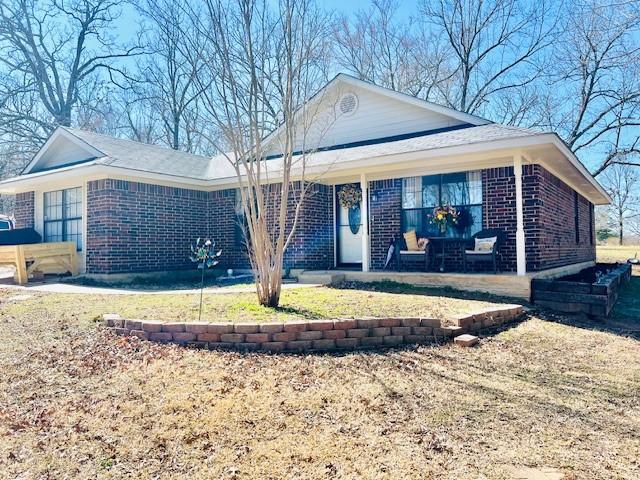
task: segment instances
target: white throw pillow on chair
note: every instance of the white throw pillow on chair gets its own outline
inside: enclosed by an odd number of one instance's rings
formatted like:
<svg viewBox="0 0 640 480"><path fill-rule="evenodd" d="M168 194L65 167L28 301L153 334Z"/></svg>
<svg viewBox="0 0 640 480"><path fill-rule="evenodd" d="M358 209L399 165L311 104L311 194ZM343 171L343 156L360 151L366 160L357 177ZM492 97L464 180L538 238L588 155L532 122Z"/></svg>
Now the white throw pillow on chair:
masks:
<svg viewBox="0 0 640 480"><path fill-rule="evenodd" d="M491 237L487 238L475 238L475 246L474 251L478 253L484 253L491 252L497 240L497 237Z"/></svg>

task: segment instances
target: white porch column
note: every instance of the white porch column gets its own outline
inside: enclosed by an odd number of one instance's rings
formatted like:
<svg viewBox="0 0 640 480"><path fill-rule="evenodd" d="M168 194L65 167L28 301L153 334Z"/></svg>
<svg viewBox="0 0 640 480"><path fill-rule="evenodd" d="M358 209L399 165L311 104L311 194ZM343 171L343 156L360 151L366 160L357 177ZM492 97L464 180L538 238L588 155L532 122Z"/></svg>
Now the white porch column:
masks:
<svg viewBox="0 0 640 480"><path fill-rule="evenodd" d="M369 225L368 202L368 182L366 178L366 174L362 173L360 177L360 186L362 195L361 208L362 248L362 272L369 272L370 257L369 246Z"/></svg>
<svg viewBox="0 0 640 480"><path fill-rule="evenodd" d="M516 249L517 271L517 275L522 276L526 274L526 248L524 228L523 205L522 182L522 155L516 155L513 160L514 164L515 185L516 195L516 218L517 222L516 237Z"/></svg>

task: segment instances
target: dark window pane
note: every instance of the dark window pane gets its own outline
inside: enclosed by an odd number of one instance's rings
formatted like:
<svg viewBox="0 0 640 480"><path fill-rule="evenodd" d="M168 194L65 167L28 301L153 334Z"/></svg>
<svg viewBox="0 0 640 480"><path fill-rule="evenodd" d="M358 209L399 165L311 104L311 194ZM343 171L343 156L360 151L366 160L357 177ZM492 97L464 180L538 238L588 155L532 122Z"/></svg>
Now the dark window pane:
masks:
<svg viewBox="0 0 640 480"><path fill-rule="evenodd" d="M82 250L82 188L75 188L50 192L45 192L43 196L44 204L44 241L49 242L72 241L76 243L78 250Z"/></svg>
<svg viewBox="0 0 640 480"><path fill-rule="evenodd" d="M439 204L440 175L434 175L422 177L422 182L423 186L422 191L422 206L426 207Z"/></svg>
<svg viewBox="0 0 640 480"><path fill-rule="evenodd" d="M461 214L460 219L460 225L449 227L445 235L451 237L467 237L476 233L482 229L482 180L481 171L473 171L407 178L403 179L402 194L402 228L403 232L414 230L420 235L431 236L443 236L437 226L431 223L429 217L435 207L439 205L450 204L456 207ZM416 192L421 186L421 199L417 199Z"/></svg>
<svg viewBox="0 0 640 480"><path fill-rule="evenodd" d="M468 200L468 194L466 178L466 173L460 173L444 174L442 177L442 192L440 202L440 204L461 205L467 204Z"/></svg>

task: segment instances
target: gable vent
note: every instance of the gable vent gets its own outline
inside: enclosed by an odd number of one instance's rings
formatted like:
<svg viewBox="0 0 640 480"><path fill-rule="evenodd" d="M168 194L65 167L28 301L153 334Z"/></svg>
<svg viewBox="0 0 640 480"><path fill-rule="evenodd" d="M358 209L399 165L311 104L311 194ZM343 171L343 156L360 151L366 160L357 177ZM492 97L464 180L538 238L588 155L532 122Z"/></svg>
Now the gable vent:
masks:
<svg viewBox="0 0 640 480"><path fill-rule="evenodd" d="M353 93L350 92L343 95L339 100L338 105L339 113L344 116L349 116L355 113L357 109L358 105L358 97Z"/></svg>

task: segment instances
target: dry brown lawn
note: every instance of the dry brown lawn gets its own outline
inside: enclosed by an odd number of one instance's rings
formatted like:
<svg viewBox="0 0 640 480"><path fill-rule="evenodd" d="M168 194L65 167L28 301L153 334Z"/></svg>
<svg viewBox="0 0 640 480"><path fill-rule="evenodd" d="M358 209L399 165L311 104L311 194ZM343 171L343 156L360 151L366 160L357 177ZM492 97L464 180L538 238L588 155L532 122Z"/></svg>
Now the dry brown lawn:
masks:
<svg viewBox="0 0 640 480"><path fill-rule="evenodd" d="M400 285L389 282L365 286L371 290L357 290L349 288L314 287L283 290L280 309L259 306L255 293L232 293L204 294L202 321L272 321L363 316L414 316L442 318L455 314L479 309L500 303L499 299L486 300L476 299L473 294L466 294L459 298L452 298L445 290L413 287L408 291ZM198 319L199 294L123 295L36 294L31 299L12 305L12 312L18 315L27 315L38 309L44 316L73 315L85 320L95 318L106 312L117 313L129 318L150 319L169 321L186 321Z"/></svg>
<svg viewBox="0 0 640 480"><path fill-rule="evenodd" d="M626 262L627 259L632 258L637 253L640 259L640 245L630 245L620 246L600 245L596 247L597 259L600 262Z"/></svg>
<svg viewBox="0 0 640 480"><path fill-rule="evenodd" d="M114 337L90 319L94 312L114 309L123 298L107 297L40 295L34 299L0 305L0 478L119 478L358 479L444 478L449 479L508 478L513 466L560 469L567 479L640 479L640 339L605 331L607 325L587 324L576 328L569 319L558 317L565 324L534 317L483 340L478 348L462 349L450 345L336 355L249 355L191 350ZM16 293L0 291L0 300Z"/></svg>

